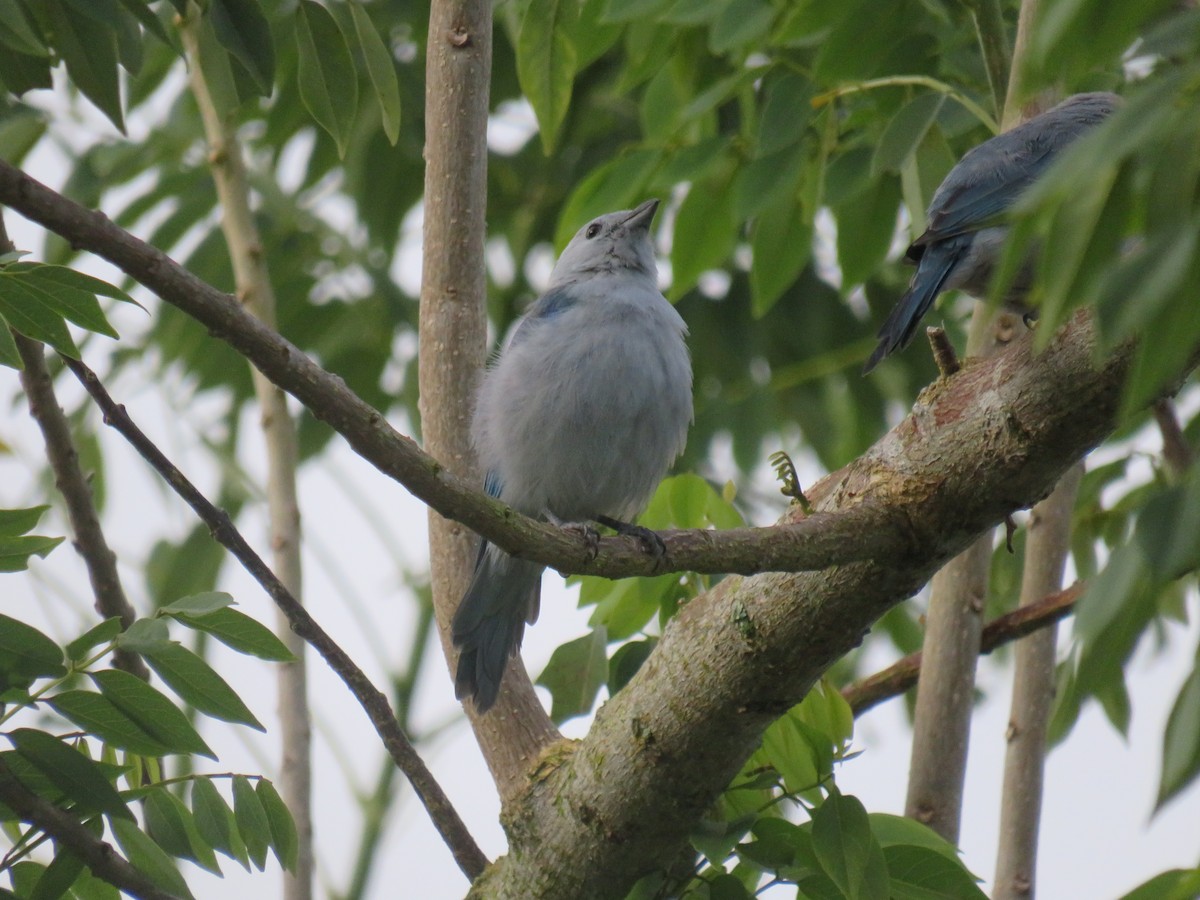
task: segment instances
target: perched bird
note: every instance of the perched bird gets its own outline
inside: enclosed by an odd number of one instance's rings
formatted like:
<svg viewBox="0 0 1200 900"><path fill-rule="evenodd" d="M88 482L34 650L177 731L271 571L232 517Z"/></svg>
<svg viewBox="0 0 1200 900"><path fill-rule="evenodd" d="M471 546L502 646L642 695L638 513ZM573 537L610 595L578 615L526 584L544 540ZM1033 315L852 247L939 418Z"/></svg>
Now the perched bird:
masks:
<svg viewBox="0 0 1200 900"><path fill-rule="evenodd" d="M920 321L940 293L958 288L978 298L986 295L1007 232L1002 217L1019 196L1048 169L1059 151L1103 120L1120 104L1120 98L1110 93L1084 93L1073 96L1040 115L973 148L955 165L934 194L927 212L928 227L905 252L907 260L918 265L909 287L878 332L879 343L864 367L864 374L871 371L882 359L909 344ZM1025 265L1005 295L1004 303L1024 315L1027 311L1022 302L1030 286L1032 265Z"/></svg>
<svg viewBox="0 0 1200 900"><path fill-rule="evenodd" d="M547 292L534 302L514 330L508 344L485 375L477 396L471 433L489 493L522 513L558 524L577 524L595 521L638 536L660 553L662 544L651 531L627 524L642 510L684 445L692 414L692 375L684 321L658 289L650 226L659 202L651 199L634 209L606 214L585 225L571 240L554 267ZM507 663L518 652L525 626L538 618L542 565L513 557L485 541L481 544L473 579L453 618L452 637L460 652L455 684L457 698L472 697L477 710L484 713L496 700Z"/></svg>

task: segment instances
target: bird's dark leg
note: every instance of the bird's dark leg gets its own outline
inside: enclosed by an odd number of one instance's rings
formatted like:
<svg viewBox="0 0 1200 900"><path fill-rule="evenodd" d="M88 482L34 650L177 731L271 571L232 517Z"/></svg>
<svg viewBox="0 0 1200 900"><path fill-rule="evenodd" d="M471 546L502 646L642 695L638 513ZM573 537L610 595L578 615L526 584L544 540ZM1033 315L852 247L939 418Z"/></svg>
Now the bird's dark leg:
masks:
<svg viewBox="0 0 1200 900"><path fill-rule="evenodd" d="M667 554L665 544L660 536L652 530L635 524L628 523L603 515L596 515L595 521L616 531L619 535L634 537L642 544L647 553L659 561L663 560Z"/></svg>

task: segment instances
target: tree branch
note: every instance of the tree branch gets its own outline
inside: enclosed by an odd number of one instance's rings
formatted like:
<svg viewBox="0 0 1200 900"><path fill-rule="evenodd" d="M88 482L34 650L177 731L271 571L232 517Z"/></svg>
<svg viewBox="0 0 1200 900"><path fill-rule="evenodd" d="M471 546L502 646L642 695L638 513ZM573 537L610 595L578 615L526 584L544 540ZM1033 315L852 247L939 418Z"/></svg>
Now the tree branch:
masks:
<svg viewBox="0 0 1200 900"><path fill-rule="evenodd" d="M261 238L250 205L250 189L242 147L236 136L235 115L220 113L201 67L197 31L199 10L194 4L179 29L189 58L190 84L200 112L209 149L209 160L222 213L221 224L231 262L238 297L249 312L270 328L276 329L276 299ZM312 742L304 640L288 629L283 638L295 660L281 664L276 671L281 753L278 788L295 821L298 843L295 867L284 873L284 900L311 900L313 887ZM301 518L296 479L298 456L296 427L287 407L287 395L251 366L252 378L266 450L267 475L266 496L273 570L297 602L302 602ZM288 624L285 612L277 610L277 624L284 629Z"/></svg>
<svg viewBox="0 0 1200 900"><path fill-rule="evenodd" d="M1076 602L1083 592L1083 583L1077 583L1071 587L1054 593L1033 604L1020 607L993 620L983 630L980 643L980 653L986 655L999 647L1046 628L1072 613ZM841 692L856 718L883 702L906 692L917 684L922 664L922 653L918 651L904 657L880 672L847 685Z"/></svg>
<svg viewBox="0 0 1200 900"><path fill-rule="evenodd" d="M1016 645L1013 687L1002 792L999 837L993 900L1015 900L1033 897L1048 733L1055 692L1057 628L1052 626L1022 640ZM1084 466L1079 463L1066 473L1049 497L1035 505L1030 519L1021 592L1021 607L1033 605L1048 593L1060 589L1067 555L1070 551L1072 516Z"/></svg>
<svg viewBox="0 0 1200 900"><path fill-rule="evenodd" d="M175 896L157 887L149 878L118 854L111 846L94 835L85 825L69 814L26 788L1 758L0 760L0 800L14 811L24 821L32 824L53 838L60 851L66 847L87 865L95 876L142 900L179 900Z"/></svg>
<svg viewBox="0 0 1200 900"><path fill-rule="evenodd" d="M597 553L580 535L524 517L455 474L388 425L383 415L350 391L339 377L327 372L288 341L243 310L234 299L202 281L165 255L112 223L104 214L80 207L0 159L0 201L71 242L76 247L96 253L209 329L343 436L358 454L402 485L440 515L458 521L512 554L543 563L559 571L616 578L688 571L712 574L815 570L856 561L904 556L911 550L912 536L885 507L855 508L789 522L781 526L716 532L696 530L664 532L665 564L649 556L634 538L601 538Z"/></svg>
<svg viewBox="0 0 1200 900"><path fill-rule="evenodd" d="M15 331L11 332L24 367L19 378L28 401L31 415L41 431L56 485L64 499L74 537L73 545L85 563L95 599L95 609L103 618L120 618L123 631L133 623L137 614L125 595L116 566L116 556L107 544L96 511L90 485L79 464L79 459L68 421L56 397L52 379L46 366L44 349L41 344ZM114 666L149 681L149 671L139 655L119 648L114 654ZM0 217L0 254L16 250L8 236L2 215Z"/></svg>
<svg viewBox="0 0 1200 900"><path fill-rule="evenodd" d="M123 406L116 404L93 371L81 362L63 357L65 363L77 377L102 411L105 423L117 430L160 475L210 529L215 540L227 548L286 615L292 630L310 643L348 687L368 716L389 753L406 776L467 878L474 879L486 865L487 861L449 801L399 726L388 700L292 595L239 533L227 514L210 503L131 420Z"/></svg>
<svg viewBox="0 0 1200 900"><path fill-rule="evenodd" d="M969 360L961 371L923 394L911 414L861 458L825 479L807 494L817 507L829 511L877 501L905 519L917 540L910 552L884 562L860 562L819 572L730 577L685 607L667 626L659 644L632 680L600 709L587 738L544 765L526 794L504 812L511 850L473 886L472 895L492 900L533 896L622 897L635 879L672 858L686 839L688 831L731 780L773 720L801 699L826 668L856 645L878 616L916 591L937 569L1015 509L1028 506L1048 494L1064 471L1112 431L1131 351L1126 346L1097 366L1093 326L1083 311L1036 356L1027 335L994 360Z"/></svg>

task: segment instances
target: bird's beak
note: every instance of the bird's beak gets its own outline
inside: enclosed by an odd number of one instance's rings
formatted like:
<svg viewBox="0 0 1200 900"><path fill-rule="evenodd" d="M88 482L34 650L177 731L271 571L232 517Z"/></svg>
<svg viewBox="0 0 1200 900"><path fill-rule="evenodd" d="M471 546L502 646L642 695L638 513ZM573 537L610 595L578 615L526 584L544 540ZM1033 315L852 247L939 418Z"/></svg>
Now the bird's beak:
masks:
<svg viewBox="0 0 1200 900"><path fill-rule="evenodd" d="M630 229L637 228L649 229L650 224L653 219L659 205L659 199L651 199L642 203L631 212L622 224Z"/></svg>

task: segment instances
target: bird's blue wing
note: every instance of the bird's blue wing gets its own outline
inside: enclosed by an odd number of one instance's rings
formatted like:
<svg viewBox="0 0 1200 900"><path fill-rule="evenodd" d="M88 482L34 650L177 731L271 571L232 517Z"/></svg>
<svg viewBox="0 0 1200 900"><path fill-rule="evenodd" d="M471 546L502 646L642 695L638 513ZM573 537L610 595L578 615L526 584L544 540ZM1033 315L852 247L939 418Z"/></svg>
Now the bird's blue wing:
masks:
<svg viewBox="0 0 1200 900"><path fill-rule="evenodd" d="M498 473L494 470L488 470L485 475L484 484L485 493L494 498L499 498L502 487L502 482Z"/></svg>
<svg viewBox="0 0 1200 900"><path fill-rule="evenodd" d="M509 342L509 347L514 346L529 335L533 329L563 313L578 301L578 296L571 285L550 289L530 306L515 329Z"/></svg>

